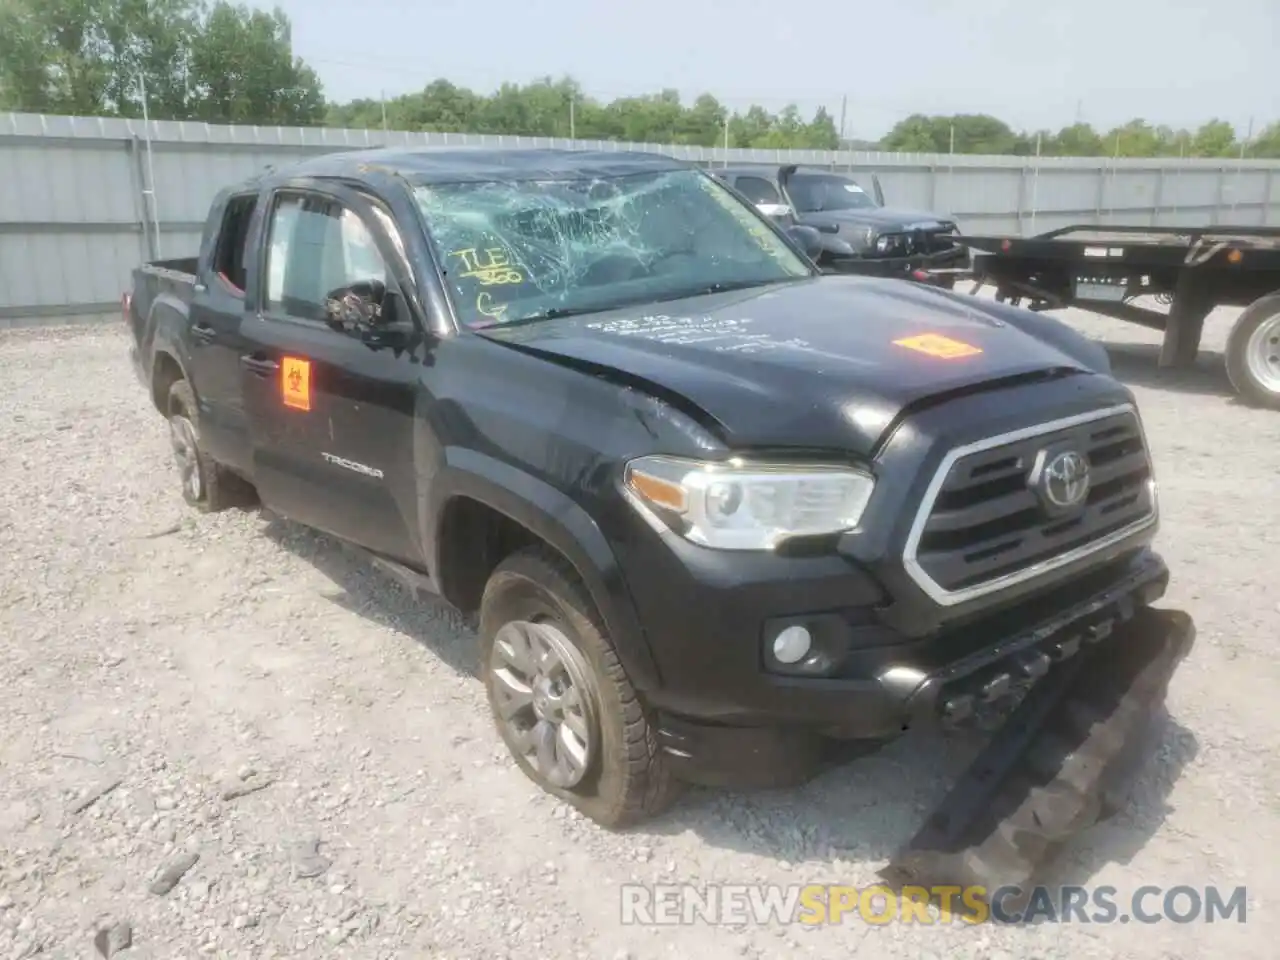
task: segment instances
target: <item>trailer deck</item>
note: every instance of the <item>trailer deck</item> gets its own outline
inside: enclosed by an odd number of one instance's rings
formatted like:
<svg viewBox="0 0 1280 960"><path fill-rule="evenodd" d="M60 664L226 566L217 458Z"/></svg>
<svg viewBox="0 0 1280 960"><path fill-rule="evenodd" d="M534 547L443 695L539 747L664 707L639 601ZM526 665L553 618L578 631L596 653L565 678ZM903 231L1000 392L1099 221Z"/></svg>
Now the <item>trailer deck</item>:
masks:
<svg viewBox="0 0 1280 960"><path fill-rule="evenodd" d="M1195 363L1206 317L1216 306L1246 306L1229 343L1227 363L1233 385L1242 396L1261 405L1280 409L1280 226L1215 225L1197 228L1080 224L1025 238L1006 236L961 236L958 241L975 252L973 268L974 292L988 283L996 288L996 299L1039 311L1074 306L1164 332L1160 366L1184 368ZM1145 296L1167 305L1167 313L1134 302Z"/></svg>

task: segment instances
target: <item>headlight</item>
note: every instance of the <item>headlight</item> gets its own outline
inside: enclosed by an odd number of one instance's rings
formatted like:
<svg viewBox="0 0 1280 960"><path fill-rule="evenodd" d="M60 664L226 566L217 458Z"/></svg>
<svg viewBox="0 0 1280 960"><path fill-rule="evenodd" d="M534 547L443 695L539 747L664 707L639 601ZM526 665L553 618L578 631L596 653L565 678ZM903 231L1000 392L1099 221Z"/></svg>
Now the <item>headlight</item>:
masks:
<svg viewBox="0 0 1280 960"><path fill-rule="evenodd" d="M712 463L656 456L630 461L623 476L626 489L635 501L692 542L716 549L737 550L769 550L788 538L837 533L857 526L873 490L875 481L869 474L846 466L745 464L739 461Z"/></svg>
<svg viewBox="0 0 1280 960"><path fill-rule="evenodd" d="M882 236L876 240L875 249L880 253L886 253L897 246L898 238L894 236Z"/></svg>

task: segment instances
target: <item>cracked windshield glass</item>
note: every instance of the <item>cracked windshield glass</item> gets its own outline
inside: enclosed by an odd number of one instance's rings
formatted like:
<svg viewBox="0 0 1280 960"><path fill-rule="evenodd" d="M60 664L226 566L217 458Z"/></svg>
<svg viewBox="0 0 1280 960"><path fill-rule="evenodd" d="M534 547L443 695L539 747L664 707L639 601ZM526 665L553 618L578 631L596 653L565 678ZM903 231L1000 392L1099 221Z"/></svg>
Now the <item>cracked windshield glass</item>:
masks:
<svg viewBox="0 0 1280 960"><path fill-rule="evenodd" d="M419 187L414 191L445 262L446 276L462 322L475 327L603 309L629 304L773 283L810 275L809 266L753 212L709 177L697 171L683 170L589 179L460 183Z"/></svg>

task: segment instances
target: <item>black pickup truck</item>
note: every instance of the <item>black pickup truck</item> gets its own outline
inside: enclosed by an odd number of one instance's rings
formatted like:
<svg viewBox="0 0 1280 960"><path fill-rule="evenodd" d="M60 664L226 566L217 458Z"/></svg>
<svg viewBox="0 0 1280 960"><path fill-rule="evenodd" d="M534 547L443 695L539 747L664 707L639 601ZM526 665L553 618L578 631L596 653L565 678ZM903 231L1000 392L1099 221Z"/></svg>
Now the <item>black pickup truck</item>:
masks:
<svg viewBox="0 0 1280 960"><path fill-rule="evenodd" d="M1157 528L1156 488L1139 412L1098 346L1044 315L896 280L823 275L811 259L813 231L782 229L701 169L661 156L631 153L381 150L317 157L224 190L212 205L198 256L139 267L124 304L137 374L169 427L187 501L209 511L254 493L271 511L349 542L403 581L477 615L484 680L498 731L526 775L603 825L618 826L661 811L681 782L752 785L803 781L846 744L881 745L912 728L957 723L1010 695L1034 706L1036 689L1079 699L1079 675L1146 692L1143 710L1069 712L1111 724L1097 749L1110 752L1156 701L1194 634L1189 623L1148 606L1165 592L1169 571L1150 545ZM972 797L1001 783L1025 783L1027 719L1003 742L953 828L1001 807ZM1030 834L1088 820L1058 796L1053 817L1032 810ZM1086 741L1065 739L1062 776L1093 777L1066 762ZM1125 686L1126 662L1160 676Z"/></svg>

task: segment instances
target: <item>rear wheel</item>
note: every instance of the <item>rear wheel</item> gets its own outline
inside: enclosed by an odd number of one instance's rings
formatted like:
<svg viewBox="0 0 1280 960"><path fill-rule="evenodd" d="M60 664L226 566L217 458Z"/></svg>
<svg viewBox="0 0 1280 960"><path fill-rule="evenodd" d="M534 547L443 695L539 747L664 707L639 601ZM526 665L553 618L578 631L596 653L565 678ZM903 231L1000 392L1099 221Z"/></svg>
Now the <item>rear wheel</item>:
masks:
<svg viewBox="0 0 1280 960"><path fill-rule="evenodd" d="M616 829L658 814L668 806L678 790L660 754L653 720L632 686L582 584L573 569L547 549L536 547L515 553L500 564L486 586L480 611L481 663L491 710L499 733L522 771L545 791L575 807L598 824Z"/></svg>
<svg viewBox="0 0 1280 960"><path fill-rule="evenodd" d="M209 458L200 448L198 409L193 391L185 380L179 380L171 386L168 397L168 419L170 446L179 475L183 499L189 504L205 512L216 512L227 508L252 502L254 489L249 484Z"/></svg>
<svg viewBox="0 0 1280 960"><path fill-rule="evenodd" d="M1270 409L1280 409L1280 294L1272 294L1256 301L1242 312L1228 338L1226 357L1227 373L1234 389L1247 402Z"/></svg>

